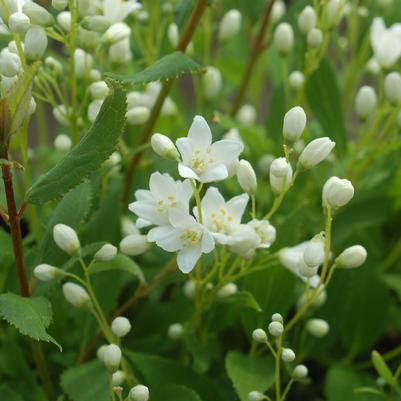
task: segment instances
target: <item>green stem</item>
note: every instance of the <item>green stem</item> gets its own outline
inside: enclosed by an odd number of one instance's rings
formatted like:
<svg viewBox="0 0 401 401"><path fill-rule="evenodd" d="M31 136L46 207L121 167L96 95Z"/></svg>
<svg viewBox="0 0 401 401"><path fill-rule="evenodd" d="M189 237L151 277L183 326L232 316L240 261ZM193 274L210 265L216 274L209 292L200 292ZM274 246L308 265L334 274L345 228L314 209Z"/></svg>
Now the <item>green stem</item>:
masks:
<svg viewBox="0 0 401 401"><path fill-rule="evenodd" d="M294 382L294 381L292 378L288 383L286 387L280 400L281 401L285 401L286 398Z"/></svg>
<svg viewBox="0 0 401 401"><path fill-rule="evenodd" d="M276 400L279 401L281 400L281 378L280 365L281 361L282 343L282 336L279 336L277 340L277 350L275 358L275 378L276 396Z"/></svg>

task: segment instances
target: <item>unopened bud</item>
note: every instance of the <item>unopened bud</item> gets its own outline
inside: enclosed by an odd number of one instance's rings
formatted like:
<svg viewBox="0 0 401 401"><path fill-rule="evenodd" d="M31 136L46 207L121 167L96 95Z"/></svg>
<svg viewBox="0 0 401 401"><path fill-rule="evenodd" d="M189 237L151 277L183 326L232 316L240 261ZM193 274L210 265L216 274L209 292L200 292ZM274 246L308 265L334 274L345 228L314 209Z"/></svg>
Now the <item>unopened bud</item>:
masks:
<svg viewBox="0 0 401 401"><path fill-rule="evenodd" d="M72 145L72 142L69 136L65 134L60 134L55 138L54 143L54 147L58 150L64 152L66 152L70 150Z"/></svg>
<svg viewBox="0 0 401 401"><path fill-rule="evenodd" d="M291 52L293 47L294 41L294 34L292 26L285 22L281 22L277 27L274 33L274 44L280 53L283 57L288 56Z"/></svg>
<svg viewBox="0 0 401 401"><path fill-rule="evenodd" d="M33 60L39 60L43 55L46 50L48 42L47 36L45 31L42 27L38 26L32 26L27 32L25 36L24 43L24 52L27 58Z"/></svg>
<svg viewBox="0 0 401 401"><path fill-rule="evenodd" d="M371 87L365 85L360 88L357 94L355 101L355 105L356 113L360 120L365 120L375 112L377 102L377 98L375 90Z"/></svg>
<svg viewBox="0 0 401 401"><path fill-rule="evenodd" d="M231 296L237 293L238 289L237 285L234 283L228 283L218 290L217 295L218 297L223 298Z"/></svg>
<svg viewBox="0 0 401 401"><path fill-rule="evenodd" d="M5 76L9 78L13 77L18 74L22 66L21 61L18 55L11 52L6 48L1 51L0 56L0 74Z"/></svg>
<svg viewBox="0 0 401 401"><path fill-rule="evenodd" d="M55 10L60 11L61 11L66 8L68 4L68 0L52 0L52 6Z"/></svg>
<svg viewBox="0 0 401 401"><path fill-rule="evenodd" d="M355 245L345 249L338 257L337 260L339 267L348 268L356 268L361 266L365 261L367 257L367 251L363 246L359 245Z"/></svg>
<svg viewBox="0 0 401 401"><path fill-rule="evenodd" d="M122 354L121 350L118 346L114 344L110 344L105 348L103 356L103 362L107 369L110 373L113 373L117 371L120 365Z"/></svg>
<svg viewBox="0 0 401 401"><path fill-rule="evenodd" d="M271 187L276 196L280 194L283 190L285 191L289 188L291 184L293 171L290 163L283 157L272 160L270 168L270 175L269 173L270 183Z"/></svg>
<svg viewBox="0 0 401 401"><path fill-rule="evenodd" d="M270 323L268 327L269 333L274 337L278 337L282 335L284 331L284 327L282 323L277 321L274 321Z"/></svg>
<svg viewBox="0 0 401 401"><path fill-rule="evenodd" d="M105 81L98 81L91 83L88 89L90 94L91 94L92 98L97 99L104 99L109 93L109 88L106 83Z"/></svg>
<svg viewBox="0 0 401 401"><path fill-rule="evenodd" d="M75 68L75 72L77 77L80 78L87 76L90 72L92 68L93 64L93 57L88 53L83 50L84 49L77 48L74 53Z"/></svg>
<svg viewBox="0 0 401 401"><path fill-rule="evenodd" d="M168 27L167 32L167 36L170 43L173 48L176 48L179 42L179 32L178 27L176 23L171 23Z"/></svg>
<svg viewBox="0 0 401 401"><path fill-rule="evenodd" d="M30 25L30 20L28 16L21 12L17 12L12 14L11 14L8 21L8 25L10 29L12 32L21 34L26 32L29 29Z"/></svg>
<svg viewBox="0 0 401 401"><path fill-rule="evenodd" d="M128 397L130 401L148 401L149 399L149 391L148 387L139 384L134 387L130 390L129 395Z"/></svg>
<svg viewBox="0 0 401 401"><path fill-rule="evenodd" d="M138 106L132 108L128 110L126 115L127 121L128 124L133 125L141 125L145 123L148 119L150 114L150 110L148 107L142 106Z"/></svg>
<svg viewBox="0 0 401 401"><path fill-rule="evenodd" d="M107 345L103 345L99 347L96 352L96 355L100 362L101 361L103 364L105 350L107 349Z"/></svg>
<svg viewBox="0 0 401 401"><path fill-rule="evenodd" d="M393 105L398 105L401 101L401 75L397 72L391 72L385 77L384 86L385 94L387 98Z"/></svg>
<svg viewBox="0 0 401 401"><path fill-rule="evenodd" d="M168 336L170 339L177 340L182 337L183 332L184 330L182 324L178 323L173 323L175 324L171 324L168 328Z"/></svg>
<svg viewBox="0 0 401 401"><path fill-rule="evenodd" d="M171 139L164 135L157 133L152 135L151 140L151 145L154 152L158 155L165 158L176 160L180 157L174 144Z"/></svg>
<svg viewBox="0 0 401 401"><path fill-rule="evenodd" d="M315 27L317 20L317 16L315 11L312 7L308 5L303 9L298 18L298 26L301 32L305 34L309 32L311 29Z"/></svg>
<svg viewBox="0 0 401 401"><path fill-rule="evenodd" d="M120 316L118 316L113 321L112 320L111 327L113 334L120 338L125 336L129 333L131 329L131 325L128 319L124 317Z"/></svg>
<svg viewBox="0 0 401 401"><path fill-rule="evenodd" d="M293 71L289 76L289 84L292 88L297 90L302 88L303 85L305 81L305 77L303 73L300 71Z"/></svg>
<svg viewBox="0 0 401 401"><path fill-rule="evenodd" d="M278 322L283 324L283 316L279 313L274 313L271 318L271 321L276 322Z"/></svg>
<svg viewBox="0 0 401 401"><path fill-rule="evenodd" d="M75 231L70 227L66 225L62 224L56 224L53 229L53 238L58 247L67 253L71 255L76 253L80 248L80 243L77 235Z"/></svg>
<svg viewBox="0 0 401 401"><path fill-rule="evenodd" d="M303 150L299 158L299 163L304 169L308 169L313 167L323 161L328 157L332 150L335 146L335 142L331 141L329 137L323 137L315 139L308 144Z"/></svg>
<svg viewBox="0 0 401 401"><path fill-rule="evenodd" d="M275 1L272 8L271 17L273 23L277 23L280 19L281 20L284 15L286 11L286 5L283 0L279 0Z"/></svg>
<svg viewBox="0 0 401 401"><path fill-rule="evenodd" d="M305 378L308 374L308 370L306 366L304 365L297 365L293 371L292 376L294 380L300 380Z"/></svg>
<svg viewBox="0 0 401 401"><path fill-rule="evenodd" d="M105 262L113 260L116 256L118 251L116 247L110 244L105 244L98 250L94 256L95 260L102 262Z"/></svg>
<svg viewBox="0 0 401 401"><path fill-rule="evenodd" d="M296 106L291 109L285 114L283 124L283 135L285 140L293 142L298 139L299 139L302 134L304 130L306 125L307 119L306 115L302 107Z"/></svg>
<svg viewBox="0 0 401 401"><path fill-rule="evenodd" d="M52 15L43 7L33 2L26 2L22 8L22 12L29 17L31 25L34 25L46 27L51 25L54 23L54 19Z"/></svg>
<svg viewBox="0 0 401 401"><path fill-rule="evenodd" d="M263 344L267 342L267 335L264 329L258 328L253 331L252 336L253 340L258 343L263 343Z"/></svg>
<svg viewBox="0 0 401 401"><path fill-rule="evenodd" d="M64 272L61 270L57 268L47 264L41 264L37 266L36 266L33 272L36 278L41 281L45 282L54 280L60 278L64 276Z"/></svg>
<svg viewBox="0 0 401 401"><path fill-rule="evenodd" d="M55 75L61 75L63 72L63 67L61 63L53 57L50 56L45 58L45 63L46 67L50 69Z"/></svg>
<svg viewBox="0 0 401 401"><path fill-rule="evenodd" d="M222 77L219 69L213 66L208 66L206 71L202 77L203 88L205 96L208 99L214 98L220 91L222 87Z"/></svg>
<svg viewBox="0 0 401 401"><path fill-rule="evenodd" d="M328 322L322 319L311 319L306 323L306 328L311 335L318 338L322 338L328 334L330 328Z"/></svg>
<svg viewBox="0 0 401 401"><path fill-rule="evenodd" d="M261 393L257 391L251 391L248 395L248 401L262 401L266 399L266 397Z"/></svg>
<svg viewBox="0 0 401 401"><path fill-rule="evenodd" d="M146 235L132 234L122 239L119 246L121 252L127 255L136 256L142 254L148 250L151 244L147 240Z"/></svg>
<svg viewBox="0 0 401 401"><path fill-rule="evenodd" d="M188 299L194 299L196 291L196 286L194 282L195 281L189 280L185 282L183 289L183 291L185 295Z"/></svg>
<svg viewBox="0 0 401 401"><path fill-rule="evenodd" d="M237 35L241 28L242 18L241 11L233 9L227 12L223 17L220 23L219 27L218 38L220 42L224 42L230 40L236 35Z"/></svg>
<svg viewBox="0 0 401 401"><path fill-rule="evenodd" d="M312 267L318 266L322 264L324 260L325 255L324 248L324 241L320 235L317 235L310 241L305 249L303 256L304 261L307 266Z"/></svg>
<svg viewBox="0 0 401 401"><path fill-rule="evenodd" d="M244 160L240 160L237 172L237 176L238 182L242 189L246 192L251 195L255 194L257 187L257 180L255 172L252 166L248 161Z"/></svg>
<svg viewBox="0 0 401 401"><path fill-rule="evenodd" d="M323 41L323 33L320 29L316 28L313 28L308 32L307 37L307 44L309 48L318 48L322 45Z"/></svg>
<svg viewBox="0 0 401 401"><path fill-rule="evenodd" d="M62 12L58 14L56 18L57 22L65 32L69 32L71 28L71 13L67 11L62 11Z"/></svg>
<svg viewBox="0 0 401 401"><path fill-rule="evenodd" d="M82 27L87 30L96 32L100 33L104 33L106 30L110 28L111 23L109 19L103 16L99 15L95 15L93 16L88 16L83 19L81 23Z"/></svg>
<svg viewBox="0 0 401 401"><path fill-rule="evenodd" d="M335 176L328 179L323 187L322 196L323 205L328 205L334 208L342 207L348 203L352 199L354 195L354 189L352 184L349 180L345 179L341 179Z"/></svg>
<svg viewBox="0 0 401 401"><path fill-rule="evenodd" d="M295 353L292 349L288 348L283 348L281 355L283 362L290 362L294 361L296 357Z"/></svg>
<svg viewBox="0 0 401 401"><path fill-rule="evenodd" d="M105 31L102 41L109 45L114 44L122 40L129 38L130 34L131 34L131 30L127 24L123 22L118 22L113 24Z"/></svg>
<svg viewBox="0 0 401 401"><path fill-rule="evenodd" d="M79 285L76 284L71 282L66 282L62 287L62 289L64 296L69 303L76 307L82 307L89 303L90 302L90 298L88 294L84 288Z"/></svg>
<svg viewBox="0 0 401 401"><path fill-rule="evenodd" d="M112 374L112 378L111 379L113 386L119 386L123 384L125 380L125 374L122 370L118 370Z"/></svg>
<svg viewBox="0 0 401 401"><path fill-rule="evenodd" d="M242 106L241 106L236 115L236 119L240 124L247 125L251 125L255 122L256 118L256 112L255 108L251 105L250 104L246 104Z"/></svg>

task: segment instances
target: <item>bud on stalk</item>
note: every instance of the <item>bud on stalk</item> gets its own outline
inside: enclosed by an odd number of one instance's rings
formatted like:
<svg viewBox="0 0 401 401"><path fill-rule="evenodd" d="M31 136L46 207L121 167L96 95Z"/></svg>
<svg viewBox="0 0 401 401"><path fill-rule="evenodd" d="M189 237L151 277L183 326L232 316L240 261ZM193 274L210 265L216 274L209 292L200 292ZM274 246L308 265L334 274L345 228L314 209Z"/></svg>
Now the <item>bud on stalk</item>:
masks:
<svg viewBox="0 0 401 401"><path fill-rule="evenodd" d="M76 284L71 282L67 282L62 286L62 290L65 297L67 301L71 304L76 307L82 307L89 303L90 302L90 298L88 294L84 288L79 285Z"/></svg>
<svg viewBox="0 0 401 401"><path fill-rule="evenodd" d="M298 139L299 139L302 134L304 130L306 125L307 119L306 115L302 107L296 106L291 109L286 113L284 117L283 128L283 135L285 140L293 142Z"/></svg>
<svg viewBox="0 0 401 401"><path fill-rule="evenodd" d="M341 179L335 176L328 179L323 188L322 197L323 204L324 206L328 205L334 208L342 207L348 203L352 199L354 195L354 189L352 184L349 180L345 179Z"/></svg>
<svg viewBox="0 0 401 401"><path fill-rule="evenodd" d="M220 42L224 42L230 40L236 35L237 35L241 28L242 18L241 11L233 9L227 12L223 17L220 23L218 34L218 38Z"/></svg>
<svg viewBox="0 0 401 401"><path fill-rule="evenodd" d="M321 137L323 138L318 138L310 142L303 150L299 158L299 163L304 169L309 169L315 166L327 158L330 153L335 146L335 142L331 141L329 137Z"/></svg>
<svg viewBox="0 0 401 401"><path fill-rule="evenodd" d="M58 247L67 253L71 255L79 251L80 247L80 243L77 235L75 231L70 227L66 225L62 224L56 224L53 229L53 238Z"/></svg>
<svg viewBox="0 0 401 401"><path fill-rule="evenodd" d="M152 135L151 140L151 144L153 151L158 155L169 159L178 160L179 156L178 152L174 144L171 139L164 135L157 133Z"/></svg>
<svg viewBox="0 0 401 401"><path fill-rule="evenodd" d="M346 268L356 268L361 266L365 261L367 257L367 251L363 246L359 245L355 245L345 249L337 258L337 260L339 267Z"/></svg>
<svg viewBox="0 0 401 401"><path fill-rule="evenodd" d="M237 172L237 177L239 184L244 191L251 195L255 194L257 187L257 180L255 172L252 166L249 162L245 160L240 160Z"/></svg>

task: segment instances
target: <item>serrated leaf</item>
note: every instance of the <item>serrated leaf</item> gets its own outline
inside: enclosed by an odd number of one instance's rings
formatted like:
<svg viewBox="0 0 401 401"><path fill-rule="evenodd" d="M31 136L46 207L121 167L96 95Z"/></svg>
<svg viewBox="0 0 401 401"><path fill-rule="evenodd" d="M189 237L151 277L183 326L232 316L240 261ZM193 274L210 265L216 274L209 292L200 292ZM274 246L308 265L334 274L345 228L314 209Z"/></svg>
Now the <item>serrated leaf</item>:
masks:
<svg viewBox="0 0 401 401"><path fill-rule="evenodd" d="M238 308L250 308L255 310L258 312L262 312L262 309L259 304L254 297L249 291L241 291L229 296L221 298L217 300L222 303L234 304L238 306Z"/></svg>
<svg viewBox="0 0 401 401"><path fill-rule="evenodd" d="M90 274L94 274L102 272L109 271L118 270L127 272L133 275L138 278L141 283L145 283L145 278L142 271L138 265L130 258L122 254L118 254L115 258L110 261L106 262L95 262L90 268Z"/></svg>
<svg viewBox="0 0 401 401"><path fill-rule="evenodd" d="M51 342L58 346L61 352L62 349L59 343L52 337L46 331L52 319L52 311L50 302L46 298L38 297L27 298L11 293L8 293L0 295L0 315L7 321L18 329L20 333L28 336L38 341L40 340L44 341Z"/></svg>
<svg viewBox="0 0 401 401"><path fill-rule="evenodd" d="M182 52L177 51L175 52L163 57L147 68L133 75L121 75L110 73L105 74L125 84L134 85L141 85L155 81L163 81L176 78L186 73L194 73L203 71L203 67L196 62L191 58Z"/></svg>
<svg viewBox="0 0 401 401"><path fill-rule="evenodd" d="M230 352L227 356L225 366L228 374L241 401L248 401L248 394L253 390L263 393L274 383L275 374L273 358L261 357L257 357L246 355L236 352Z"/></svg>
<svg viewBox="0 0 401 401"><path fill-rule="evenodd" d="M75 187L102 165L102 164L113 152L121 134L124 126L127 106L125 93L122 87L116 82L112 80L108 80L108 84L110 88L110 94L104 101L97 117L92 127L86 135L77 146L72 149L66 156L49 171L38 179L28 191L27 195L27 199L30 203L41 204L60 197L71 189Z"/></svg>
<svg viewBox="0 0 401 401"><path fill-rule="evenodd" d="M383 378L387 384L391 386L394 385L395 380L391 371L385 361L380 354L376 351L372 351L372 362L375 368L379 375L379 376Z"/></svg>

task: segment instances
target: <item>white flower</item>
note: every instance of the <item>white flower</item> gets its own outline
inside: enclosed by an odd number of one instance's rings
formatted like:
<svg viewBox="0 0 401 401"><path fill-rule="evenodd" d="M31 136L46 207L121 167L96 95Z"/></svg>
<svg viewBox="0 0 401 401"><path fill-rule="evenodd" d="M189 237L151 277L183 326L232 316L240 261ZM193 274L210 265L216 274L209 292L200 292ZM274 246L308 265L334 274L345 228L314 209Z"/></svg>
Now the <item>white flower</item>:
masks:
<svg viewBox="0 0 401 401"><path fill-rule="evenodd" d="M139 190L135 192L136 201L129 205L129 209L139 217L141 227L152 225L169 225L168 211L173 208L180 208L188 213L189 209L189 201L192 197L193 191L189 181L185 180L184 182L176 181L168 174L163 174L156 172L150 176L149 186L150 190Z"/></svg>
<svg viewBox="0 0 401 401"><path fill-rule="evenodd" d="M242 16L240 11L235 9L231 9L224 15L219 25L218 38L220 42L224 42L229 40L233 38L239 32L241 28Z"/></svg>
<svg viewBox="0 0 401 401"><path fill-rule="evenodd" d="M353 198L354 194L354 189L352 184L349 180L345 179L341 179L334 176L329 178L324 185L322 193L322 200L324 206L329 205L335 208L341 207L345 205Z"/></svg>
<svg viewBox="0 0 401 401"><path fill-rule="evenodd" d="M111 45L109 44L114 44L122 40L129 38L130 34L131 34L131 30L127 24L123 22L117 22L112 25L108 28L104 34L102 39L106 44Z"/></svg>
<svg viewBox="0 0 401 401"><path fill-rule="evenodd" d="M8 23L9 27L11 31L16 33L20 33L20 34L25 32L29 29L30 25L30 20L28 16L21 12L18 12L11 14Z"/></svg>
<svg viewBox="0 0 401 401"><path fill-rule="evenodd" d="M293 379L298 380L300 380L304 378L308 375L308 370L306 366L304 365L297 365L293 371L292 375Z"/></svg>
<svg viewBox="0 0 401 401"><path fill-rule="evenodd" d="M322 137L313 140L304 148L299 158L299 162L303 167L307 169L311 168L315 166L327 158L330 153L335 146L335 142L331 141L329 137Z"/></svg>
<svg viewBox="0 0 401 401"><path fill-rule="evenodd" d="M284 15L286 11L286 5L283 0L278 0L276 1L275 1L272 7L271 16L272 22L275 23L279 21Z"/></svg>
<svg viewBox="0 0 401 401"><path fill-rule="evenodd" d="M195 179L203 183L207 183L222 180L228 177L228 166L237 159L239 155L243 150L243 146L239 141L225 140L221 140L212 144L212 135L209 127L205 119L196 115L186 138L179 138L176 143L178 149L182 157L182 161L178 167L179 173L182 177Z"/></svg>
<svg viewBox="0 0 401 401"><path fill-rule="evenodd" d="M290 86L294 89L300 89L303 85L305 81L305 77L303 73L300 71L296 70L292 72L291 72L288 78Z"/></svg>
<svg viewBox="0 0 401 401"><path fill-rule="evenodd" d="M382 67L388 68L392 67L401 55L401 23L397 23L388 28L386 28L383 18L375 17L371 26L370 36L371 43L375 59L377 60Z"/></svg>
<svg viewBox="0 0 401 401"><path fill-rule="evenodd" d="M256 119L256 111L253 105L249 104L243 104L245 105L241 106L236 115L236 119L240 124L247 125L253 125Z"/></svg>
<svg viewBox="0 0 401 401"><path fill-rule="evenodd" d="M300 138L304 130L306 125L307 119L305 112L302 107L298 106L292 108L285 114L283 122L283 135L285 139L292 142Z"/></svg>
<svg viewBox="0 0 401 401"><path fill-rule="evenodd" d="M361 266L365 261L367 257L367 251L363 246L359 245L355 245L345 249L342 253L338 256L337 261L340 267L345 268L356 268Z"/></svg>
<svg viewBox="0 0 401 401"><path fill-rule="evenodd" d="M131 329L131 325L128 319L122 316L118 316L112 321L111 325L112 333L118 337L123 337L127 335Z"/></svg>
<svg viewBox="0 0 401 401"><path fill-rule="evenodd" d="M64 296L69 303L76 307L81 307L85 305L90 302L90 298L88 294L85 289L81 286L71 282L66 282L62 287L62 289Z"/></svg>
<svg viewBox="0 0 401 401"><path fill-rule="evenodd" d="M209 253L215 248L215 242L213 236L204 226L200 224L187 212L182 209L174 207L169 209L168 216L171 226L165 226L153 228L148 234L149 241L156 242L157 245L168 252L174 252L178 251L177 262L179 269L184 273L188 273L193 270L202 253Z"/></svg>
<svg viewBox="0 0 401 401"><path fill-rule="evenodd" d="M90 71L93 65L93 59L92 55L91 55L83 50L84 49L77 48L74 53L75 68L75 72L77 76L77 77L81 78L88 74L89 74Z"/></svg>
<svg viewBox="0 0 401 401"><path fill-rule="evenodd" d="M142 5L136 0L123 1L121 0L103 0L103 14L111 23L119 22L123 21L129 15L141 9Z"/></svg>
<svg viewBox="0 0 401 401"><path fill-rule="evenodd" d="M75 231L70 227L66 225L62 224L56 224L53 229L53 238L58 247L67 253L71 255L77 252L80 248L80 243L77 235Z"/></svg>
<svg viewBox="0 0 401 401"><path fill-rule="evenodd" d="M385 94L388 100L394 105L396 105L400 103L401 99L401 75L397 72L390 72L385 78L384 84Z"/></svg>
<svg viewBox="0 0 401 401"><path fill-rule="evenodd" d="M106 83L105 81L98 81L91 83L88 89L89 92L93 99L104 99L109 93L109 88Z"/></svg>
<svg viewBox="0 0 401 401"><path fill-rule="evenodd" d="M68 11L63 11L59 13L56 18L57 22L61 27L64 31L69 32L71 28L71 13Z"/></svg>
<svg viewBox="0 0 401 401"><path fill-rule="evenodd" d="M130 390L128 398L131 401L148 401L149 399L149 388L145 386L140 384L135 386Z"/></svg>
<svg viewBox="0 0 401 401"><path fill-rule="evenodd" d="M126 38L116 43L111 45L109 49L109 56L110 60L112 63L121 64L125 64L132 60L132 53L131 51L129 38Z"/></svg>
<svg viewBox="0 0 401 401"><path fill-rule="evenodd" d="M236 226L232 229L231 234L229 240L229 247L230 251L243 257L247 259L251 259L254 256L256 248L260 247L261 240L258 234L256 233L254 228L247 224L241 224Z"/></svg>
<svg viewBox="0 0 401 401"><path fill-rule="evenodd" d="M296 357L295 353L292 349L288 348L283 348L282 352L281 357L284 363L285 362L290 362L294 361Z"/></svg>
<svg viewBox="0 0 401 401"><path fill-rule="evenodd" d="M141 125L145 123L149 117L150 113L150 109L148 107L144 106L139 106L131 108L127 111L126 115L127 123L131 125Z"/></svg>
<svg viewBox="0 0 401 401"><path fill-rule="evenodd" d="M325 254L324 245L325 243L323 237L320 235L316 235L307 245L304 252L303 256L303 260L305 264L309 267L313 268L313 267L321 265L323 263Z"/></svg>
<svg viewBox="0 0 401 401"><path fill-rule="evenodd" d="M267 340L267 336L266 331L260 328L256 328L252 333L252 337L255 342L265 344Z"/></svg>
<svg viewBox="0 0 401 401"><path fill-rule="evenodd" d="M276 230L274 226L270 224L269 220L260 220L254 219L247 223L254 229L256 233L259 237L261 242L258 248L269 248L276 239Z"/></svg>
<svg viewBox="0 0 401 401"><path fill-rule="evenodd" d="M13 53L8 50L8 48L5 48L1 51L0 56L0 73L5 76L9 78L13 77L18 74L22 66L21 61L18 55Z"/></svg>

